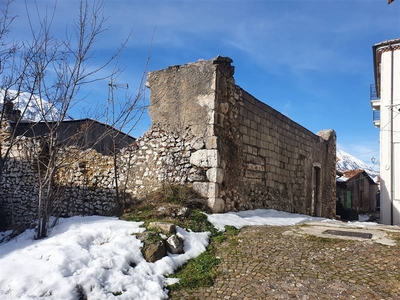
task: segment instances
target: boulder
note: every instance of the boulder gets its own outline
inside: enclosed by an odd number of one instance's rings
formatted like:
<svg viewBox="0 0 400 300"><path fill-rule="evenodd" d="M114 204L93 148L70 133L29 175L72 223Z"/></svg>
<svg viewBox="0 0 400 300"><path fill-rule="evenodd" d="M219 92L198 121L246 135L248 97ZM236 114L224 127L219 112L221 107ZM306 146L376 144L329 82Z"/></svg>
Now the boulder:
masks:
<svg viewBox="0 0 400 300"><path fill-rule="evenodd" d="M178 236L174 234L175 235L170 236L166 241L167 251L173 254L180 254L184 253L184 248L183 250L184 245L183 240Z"/></svg>
<svg viewBox="0 0 400 300"><path fill-rule="evenodd" d="M144 258L149 262L154 262L162 258L167 255L166 247L165 246L164 241L158 241L160 242L150 244L146 246L143 252Z"/></svg>
<svg viewBox="0 0 400 300"><path fill-rule="evenodd" d="M160 231L166 234L172 234L176 233L176 228L174 224L163 222L150 222L148 228L149 230L153 230Z"/></svg>

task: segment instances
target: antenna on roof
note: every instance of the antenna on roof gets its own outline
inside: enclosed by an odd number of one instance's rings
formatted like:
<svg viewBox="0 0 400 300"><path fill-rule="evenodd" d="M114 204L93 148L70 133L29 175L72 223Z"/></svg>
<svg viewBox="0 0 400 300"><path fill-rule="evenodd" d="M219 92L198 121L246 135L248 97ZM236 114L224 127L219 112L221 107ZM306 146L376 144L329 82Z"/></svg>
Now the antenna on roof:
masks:
<svg viewBox="0 0 400 300"><path fill-rule="evenodd" d="M129 87L130 86L126 83L116 83L114 78L112 76L108 84L108 104L110 104L111 102L112 108L112 112L111 110L112 118L112 126L115 126L114 121L115 108L114 93L114 89L118 89L119 88L124 89L128 89ZM107 105L106 120L106 124L108 124L109 120L109 105Z"/></svg>
<svg viewBox="0 0 400 300"><path fill-rule="evenodd" d="M110 78L110 81L108 85L111 89L115 88L118 89L116 88L128 89L129 87L130 86L126 83L115 83L114 79L112 78Z"/></svg>
<svg viewBox="0 0 400 300"><path fill-rule="evenodd" d="M112 131L114 131L115 125L116 127L115 120L115 106L114 93L114 89L122 88L123 89L128 89L129 87L127 83L116 83L113 77L111 75L110 80L110 81L108 85L109 89L108 94L108 104L112 103L111 104L112 109L111 114L111 121ZM116 202L119 203L119 197L118 170L117 165L116 142L116 134L113 132L111 133L112 145L112 149L114 169L115 186L116 198ZM107 105L106 125L110 125L108 123L108 106L110 105Z"/></svg>

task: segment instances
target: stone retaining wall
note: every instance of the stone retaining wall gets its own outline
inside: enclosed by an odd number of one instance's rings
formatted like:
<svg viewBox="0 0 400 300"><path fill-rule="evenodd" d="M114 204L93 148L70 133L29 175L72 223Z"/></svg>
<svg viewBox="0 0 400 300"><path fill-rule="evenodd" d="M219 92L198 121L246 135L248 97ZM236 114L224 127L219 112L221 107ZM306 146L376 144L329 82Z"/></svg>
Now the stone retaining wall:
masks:
<svg viewBox="0 0 400 300"><path fill-rule="evenodd" d="M206 174L204 170L190 164L191 153L204 147L203 143L190 135L190 129L187 135L182 137L173 133L169 134L154 124L145 135L131 145L123 149L117 155L117 170L119 197L119 204L117 200L114 161L113 156L105 156L93 150L81 150L72 146L61 150L58 162L59 166L55 181L55 187L58 196L54 204L52 215L64 217L79 215L90 215L95 214L104 215L117 214L123 207L136 199L145 197L148 193L165 184L186 184L195 181L206 181ZM18 143L12 148L12 156L6 163L1 183L0 203L1 221L0 225L3 229L14 228L24 228L34 226L37 217L38 193L38 175L33 157L33 146L38 144L38 139L22 137Z"/></svg>

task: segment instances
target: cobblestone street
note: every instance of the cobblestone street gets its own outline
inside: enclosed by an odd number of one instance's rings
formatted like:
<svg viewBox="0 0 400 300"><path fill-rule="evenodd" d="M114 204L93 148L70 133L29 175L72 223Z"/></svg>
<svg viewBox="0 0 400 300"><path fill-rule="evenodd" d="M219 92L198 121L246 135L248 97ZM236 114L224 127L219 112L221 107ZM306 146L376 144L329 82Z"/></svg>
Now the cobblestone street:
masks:
<svg viewBox="0 0 400 300"><path fill-rule="evenodd" d="M219 274L213 287L196 289L187 289L171 294L171 299L350 299L400 299L400 227L384 227L389 230L372 229L368 228L364 232L373 232L374 236L381 235L382 240L391 239L397 243L393 246L381 244L374 239L345 239L334 236L330 238L320 234L314 225L300 225L288 227L260 226L243 228L238 236L217 246L217 254L222 261L218 267ZM348 227L347 231L355 231Z"/></svg>

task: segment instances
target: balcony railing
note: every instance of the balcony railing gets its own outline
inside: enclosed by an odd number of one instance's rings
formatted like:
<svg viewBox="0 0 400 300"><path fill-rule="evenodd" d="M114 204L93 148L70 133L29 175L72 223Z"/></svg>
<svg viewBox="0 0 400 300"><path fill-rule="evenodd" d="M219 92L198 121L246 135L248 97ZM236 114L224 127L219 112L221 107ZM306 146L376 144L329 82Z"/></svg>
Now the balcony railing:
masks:
<svg viewBox="0 0 400 300"><path fill-rule="evenodd" d="M377 93L377 92L375 84L371 84L370 87L370 100L379 100Z"/></svg>
<svg viewBox="0 0 400 300"><path fill-rule="evenodd" d="M373 110L373 120L374 122L379 121L380 121L380 110Z"/></svg>

